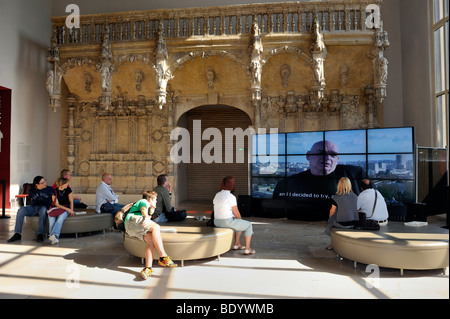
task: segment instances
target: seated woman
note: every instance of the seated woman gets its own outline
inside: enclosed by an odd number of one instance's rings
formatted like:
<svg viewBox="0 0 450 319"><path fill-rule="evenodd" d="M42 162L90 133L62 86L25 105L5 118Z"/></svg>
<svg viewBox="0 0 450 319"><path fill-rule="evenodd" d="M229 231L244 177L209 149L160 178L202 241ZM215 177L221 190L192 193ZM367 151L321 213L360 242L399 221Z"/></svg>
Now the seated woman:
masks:
<svg viewBox="0 0 450 319"><path fill-rule="evenodd" d="M336 194L332 196L333 202L330 211L330 216L328 222L328 226L325 232L329 235L331 227L346 228L353 228L353 227L358 219L357 200L357 195L353 193L351 184L350 180L346 177L342 177L339 181L337 186L337 190ZM332 250L332 245L331 243L327 248L327 250Z"/></svg>
<svg viewBox="0 0 450 319"><path fill-rule="evenodd" d="M157 193L153 191L147 191L143 193L143 198L135 203L131 208L124 221L126 234L130 237L134 237L146 241L145 256L145 266L141 272L141 276L146 280L152 274L153 251L155 248L160 256L158 264L163 267L175 267L177 266L166 253L164 249L159 225L151 220L151 216L155 210L157 198Z"/></svg>
<svg viewBox="0 0 450 319"><path fill-rule="evenodd" d="M87 207L87 205L81 202L81 199L82 198L73 196L74 207L77 208L81 208L86 209ZM68 169L63 169L60 174L60 177L63 178L67 179L69 183L72 176L72 172ZM57 185L57 181L55 181L55 182L52 186L55 190L58 186Z"/></svg>
<svg viewBox="0 0 450 319"><path fill-rule="evenodd" d="M59 237L64 220L69 216L75 216L74 207L73 196L71 188L69 186L69 180L65 178L59 178L56 182L55 195L53 196L54 202L54 207L61 208L65 210L64 212L57 216L52 216L51 211L49 214L49 238L52 244L59 243Z"/></svg>
<svg viewBox="0 0 450 319"><path fill-rule="evenodd" d="M216 194L213 200L214 210L214 223L216 227L223 228L230 228L235 230L235 244L233 248L235 250L240 250L245 249L244 255L250 255L255 254L255 251L251 249L250 245L253 232L252 225L250 222L243 220L238 209L236 197L230 192L234 190L235 180L233 176L228 176L222 179L220 187L221 191ZM240 243L240 238L243 231L244 233L245 247L242 247Z"/></svg>

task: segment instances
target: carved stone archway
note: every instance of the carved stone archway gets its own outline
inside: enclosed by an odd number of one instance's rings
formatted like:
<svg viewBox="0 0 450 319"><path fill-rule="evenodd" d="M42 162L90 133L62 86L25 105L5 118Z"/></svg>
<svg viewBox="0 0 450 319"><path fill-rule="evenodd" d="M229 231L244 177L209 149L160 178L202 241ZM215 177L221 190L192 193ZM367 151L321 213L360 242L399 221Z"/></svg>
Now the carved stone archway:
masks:
<svg viewBox="0 0 450 319"><path fill-rule="evenodd" d="M190 138L190 155L187 163L183 162L178 163L174 171L174 179L177 184L178 201L193 200L211 201L218 190L221 179L229 174L236 177L236 195L248 195L249 188L248 173L248 160L250 140L253 129L251 120L248 114L237 108L224 105L207 105L191 109L182 115L177 123L178 127L186 130Z"/></svg>

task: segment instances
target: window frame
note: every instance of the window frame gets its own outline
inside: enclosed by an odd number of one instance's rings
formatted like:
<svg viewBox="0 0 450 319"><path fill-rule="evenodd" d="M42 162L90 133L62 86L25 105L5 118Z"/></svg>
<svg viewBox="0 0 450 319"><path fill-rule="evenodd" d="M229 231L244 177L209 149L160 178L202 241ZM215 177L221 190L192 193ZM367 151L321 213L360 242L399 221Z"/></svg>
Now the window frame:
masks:
<svg viewBox="0 0 450 319"><path fill-rule="evenodd" d="M448 12L449 8L448 0L430 0L431 35L432 43L431 47L432 53L432 80L433 96L433 108L435 120L435 136L436 146L444 148L449 146L449 115L449 72L448 67L449 45L448 41L449 35L449 16ZM443 74L441 79L444 83L441 83L442 88L438 92L438 85L437 81L438 77L436 66L437 61L436 58L436 32L441 29L443 33L441 47L441 53L440 57L443 64L441 67ZM442 4L442 16L439 20L435 21L435 2L438 1ZM443 98L443 103L438 102ZM447 7L445 7L445 3L447 3Z"/></svg>

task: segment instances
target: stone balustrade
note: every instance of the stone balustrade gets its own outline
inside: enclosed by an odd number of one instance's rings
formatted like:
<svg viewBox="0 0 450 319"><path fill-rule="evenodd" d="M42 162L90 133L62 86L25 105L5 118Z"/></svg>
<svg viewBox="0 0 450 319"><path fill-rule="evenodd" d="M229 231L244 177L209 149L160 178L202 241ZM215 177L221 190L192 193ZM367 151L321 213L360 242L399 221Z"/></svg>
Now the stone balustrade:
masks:
<svg viewBox="0 0 450 319"><path fill-rule="evenodd" d="M322 32L361 32L366 30L366 9L369 4L381 5L381 0L361 1L339 1L315 2L291 2L256 4L202 8L162 9L146 11L106 14L81 15L79 28L67 28L66 23L66 17L56 17L52 18L54 34L58 45L84 44L91 44L102 43L104 31L109 31L110 42L137 41L144 41L156 38L160 22L164 29L164 34L167 39L178 38L213 36L229 36L247 34L251 33L252 21L256 18L262 34L291 33L303 33L310 32L314 19L318 19Z"/></svg>

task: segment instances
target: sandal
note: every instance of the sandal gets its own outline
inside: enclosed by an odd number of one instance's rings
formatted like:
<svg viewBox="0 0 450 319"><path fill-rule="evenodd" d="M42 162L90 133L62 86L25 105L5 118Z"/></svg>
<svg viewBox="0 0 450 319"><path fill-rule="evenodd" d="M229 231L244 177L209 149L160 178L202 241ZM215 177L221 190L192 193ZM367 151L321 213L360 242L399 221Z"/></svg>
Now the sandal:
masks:
<svg viewBox="0 0 450 319"><path fill-rule="evenodd" d="M253 255L257 252L254 250L249 251L247 253L247 251L243 254L246 255Z"/></svg>
<svg viewBox="0 0 450 319"><path fill-rule="evenodd" d="M233 248L233 250L243 250L246 248L244 246L240 245L234 245Z"/></svg>

